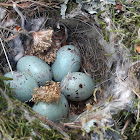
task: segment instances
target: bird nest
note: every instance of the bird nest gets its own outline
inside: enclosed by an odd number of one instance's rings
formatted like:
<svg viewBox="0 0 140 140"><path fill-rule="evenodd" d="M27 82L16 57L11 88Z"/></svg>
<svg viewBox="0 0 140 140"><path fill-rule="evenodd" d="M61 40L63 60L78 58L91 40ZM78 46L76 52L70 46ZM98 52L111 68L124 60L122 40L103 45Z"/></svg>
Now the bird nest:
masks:
<svg viewBox="0 0 140 140"><path fill-rule="evenodd" d="M59 83L47 83L46 86L35 89L32 100L33 102L22 103L13 98L13 94L10 88L6 86L1 82L2 87L0 91L2 95L0 99L2 102L0 122L0 138L14 138L23 139L28 138L35 139L33 138L56 139L60 138L73 139L90 139L101 138L103 139L112 137L114 138L123 139L122 138L115 125L112 116L123 110L125 113L124 117L128 118L121 132L124 133L128 121L128 123L132 120L132 116L136 116L139 123L139 112L137 109L140 96L139 93L139 86L138 82L139 78L139 61L134 61L133 57L138 53L139 49L138 42L135 49L133 41L131 48L126 47L129 41L128 38L132 29L128 29L126 36L123 31L122 33L119 25L115 23L114 17L110 17L111 12L109 8L113 9L116 14L116 19L118 19L120 15L118 14L124 14L124 10L119 8L123 5L119 3L114 6L110 6L106 5L107 12L103 11L95 15L88 14L78 5L75 9L71 10L68 8L71 12L67 15L61 13L66 19L61 19L60 12L61 6L63 6L61 2L53 1L30 1L13 3L9 1L5 3L0 3L2 6L1 10L0 23L1 32L0 33L1 48L0 61L0 71L2 75L11 70L15 70L17 61L23 56L28 55L35 55L43 60L51 66L55 60L58 49L67 44L75 45L80 51L82 59L80 71L85 73L91 77L96 84L93 95L85 101L77 102L69 102L70 108L69 119L63 120L60 123L56 124L50 121L46 118L34 113L29 106L41 100L45 102L56 101L60 98L60 90ZM138 35L137 33L138 29L136 28L133 39L131 35L131 40L137 40ZM70 3L75 3L71 1L67 6L71 8ZM1 80L8 80L1 76ZM134 22L128 21L131 26ZM78 131L76 134L71 128ZM135 105L132 110L131 103ZM125 115L131 111L131 115ZM125 14L124 18L129 18ZM124 29L125 25L120 27ZM140 58L138 54L136 59ZM139 131L136 125L135 129ZM35 96L40 92L39 96ZM65 6L67 3L63 2Z"/></svg>

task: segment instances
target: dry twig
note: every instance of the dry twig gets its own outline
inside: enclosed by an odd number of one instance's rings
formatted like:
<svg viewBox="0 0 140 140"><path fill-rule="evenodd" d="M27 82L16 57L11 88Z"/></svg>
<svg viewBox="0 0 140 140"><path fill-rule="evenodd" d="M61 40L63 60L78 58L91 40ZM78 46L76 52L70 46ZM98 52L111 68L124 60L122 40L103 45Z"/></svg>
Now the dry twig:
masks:
<svg viewBox="0 0 140 140"><path fill-rule="evenodd" d="M14 108L16 108L12 101L10 99L6 94L6 91L3 91L0 87L0 91L1 93L7 101L8 104L9 102L10 106L9 107L8 105L9 109L13 107Z"/></svg>
<svg viewBox="0 0 140 140"><path fill-rule="evenodd" d="M53 128L62 134L66 139L66 140L70 140L70 137L67 135L69 134L67 134L57 125L53 122L47 119L48 118L41 117L41 116L37 114L38 115L34 116L46 123L53 127Z"/></svg>
<svg viewBox="0 0 140 140"><path fill-rule="evenodd" d="M126 129L128 125L131 121L132 120L132 116L130 116L125 123L125 124L121 132L122 135Z"/></svg>
<svg viewBox="0 0 140 140"><path fill-rule="evenodd" d="M140 99L140 95L132 88L131 87L132 92Z"/></svg>
<svg viewBox="0 0 140 140"><path fill-rule="evenodd" d="M51 2L42 2L31 0L21 0L19 1L15 1L15 2L17 5L17 7L24 8L26 7L27 8L31 6L33 4L35 4L49 8L61 8L57 5L59 5L59 2L57 3L52 2L54 3ZM11 3L6 3L0 2L0 5L5 6L11 7L14 5Z"/></svg>

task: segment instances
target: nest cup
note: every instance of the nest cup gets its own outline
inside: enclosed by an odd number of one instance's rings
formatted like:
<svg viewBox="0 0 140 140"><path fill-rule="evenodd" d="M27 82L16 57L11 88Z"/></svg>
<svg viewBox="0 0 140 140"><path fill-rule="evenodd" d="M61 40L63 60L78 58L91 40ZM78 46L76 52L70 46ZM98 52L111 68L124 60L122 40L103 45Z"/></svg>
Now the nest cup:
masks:
<svg viewBox="0 0 140 140"><path fill-rule="evenodd" d="M96 81L97 80L102 79L102 81L105 77L106 72L107 73L107 62L106 55L105 57L106 52L103 47L99 42L100 38L101 38L100 33L101 32L99 28L93 26L87 23L87 24L77 19L73 19L67 20L68 19L60 21L68 28L68 36L67 43L76 46L80 51L82 59L81 66L81 71L86 73L87 74Z"/></svg>
<svg viewBox="0 0 140 140"><path fill-rule="evenodd" d="M57 21L53 19L56 19L52 16L44 25L43 28L49 28L51 27L53 29L57 27L56 23L60 22L61 23L66 26L67 30L67 39L66 44L70 44L76 46L80 51L82 59L81 65L81 69L80 70L88 75L94 80L96 84L96 88L101 90L102 94L100 98L97 97L98 103L93 105L92 109L89 111L84 112L79 115L81 117L78 117L77 122L75 122L74 123L73 127L75 127L75 124L78 123L79 127L80 127L84 128L88 133L90 128L90 124L86 124L91 121L92 121L92 125L94 121L95 122L100 126L106 122L111 126L110 122L109 121L112 117L111 115L105 116L106 112L108 115L112 110L112 114L116 113L116 109L111 107L115 107L116 99L122 99L126 100L125 97L122 97L122 94L116 94L119 90L119 84L123 84L127 88L129 84L137 82L131 76L131 71L128 70L131 68L131 60L125 58L126 54L118 45L118 49L122 52L122 56L118 53L115 54L115 56L109 56L113 51L108 49L110 49L109 47L115 48L114 45L109 45L113 42L107 43L102 35L102 30L98 27L96 22L94 21L85 22L78 18L68 19L62 20L61 18ZM3 74L9 71L10 71L5 58L3 50L1 49L1 53L0 57L1 63L0 72ZM117 70L123 72L123 66L124 66L124 78L129 72L129 80L125 83L120 83L122 82L117 83L122 76L123 74L121 73L120 72L117 78L115 77L117 68L120 68ZM126 102L122 101L120 105L117 105L117 107L129 108L130 103L132 99L132 95L130 90L130 92L125 92L128 93L128 99ZM10 55L12 49L8 43L9 42L4 42L4 40L6 36L7 31L2 30L4 34L1 34L7 53ZM96 112L95 111L93 116L92 111L98 108L102 103L103 105L100 111ZM24 51L29 51L30 49L30 44L27 45L29 46L24 46ZM111 98L109 97L113 96L113 100L110 102L105 100ZM121 92L126 91L125 87ZM87 123L83 120L88 119ZM83 117L86 113L87 117ZM66 125L71 126L73 125L70 125L66 123ZM15 69L15 65L14 64L13 69ZM14 58L10 58L8 59L13 59ZM26 42L26 38L24 41ZM118 112L119 108L117 108ZM12 60L10 61L13 62ZM118 84L118 89L117 87Z"/></svg>

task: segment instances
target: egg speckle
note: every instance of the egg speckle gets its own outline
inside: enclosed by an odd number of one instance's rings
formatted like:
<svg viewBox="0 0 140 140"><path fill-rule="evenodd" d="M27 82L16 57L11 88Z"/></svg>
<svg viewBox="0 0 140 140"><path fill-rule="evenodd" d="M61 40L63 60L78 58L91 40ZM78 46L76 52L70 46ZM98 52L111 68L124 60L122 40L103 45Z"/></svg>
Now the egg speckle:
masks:
<svg viewBox="0 0 140 140"><path fill-rule="evenodd" d="M9 84L10 82L10 86L12 89L14 93L15 91L16 98L20 100L21 101L27 101L31 99L32 97L32 93L33 95L34 88L38 88L38 84L37 83L31 76L26 73L19 72L17 71L18 72L13 72L13 76L11 72L6 73L4 76L6 77L13 78L13 80L4 81L5 84Z"/></svg>
<svg viewBox="0 0 140 140"><path fill-rule="evenodd" d="M58 50L55 62L54 63L52 66L53 79L58 82L60 82L63 78L65 76L71 71L71 72L75 72L79 71L80 67L80 65L81 59L79 50L74 46L72 45L66 45L62 47Z"/></svg>
<svg viewBox="0 0 140 140"><path fill-rule="evenodd" d="M64 94L69 100L76 101L80 101L84 100L88 98L93 94L94 88L94 83L91 77L89 76L84 73L80 72L74 72L64 77L61 82L61 88L62 86L61 93Z"/></svg>
<svg viewBox="0 0 140 140"><path fill-rule="evenodd" d="M26 72L30 75L38 82L39 86L44 86L46 82L47 81L51 81L52 79L52 74L51 69L49 65L39 58L35 56L27 56L23 57L18 61L17 66L17 70L22 72Z"/></svg>

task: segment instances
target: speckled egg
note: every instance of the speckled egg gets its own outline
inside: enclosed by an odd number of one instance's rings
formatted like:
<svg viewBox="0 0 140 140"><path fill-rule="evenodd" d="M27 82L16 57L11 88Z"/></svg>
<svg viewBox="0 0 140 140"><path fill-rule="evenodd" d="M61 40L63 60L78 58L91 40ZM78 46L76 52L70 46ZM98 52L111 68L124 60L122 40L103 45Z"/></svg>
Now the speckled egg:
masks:
<svg viewBox="0 0 140 140"><path fill-rule="evenodd" d="M37 103L39 104L34 105L32 109L36 112L42 115L47 117L49 120L54 121L55 121L67 116L69 111L68 101L67 100L64 95L61 95L60 99L58 100L60 101L47 103L41 102Z"/></svg>
<svg viewBox="0 0 140 140"><path fill-rule="evenodd" d="M38 87L38 84L37 83L31 76L26 73L19 72L17 71L18 72L13 72L13 76L11 72L9 72L4 75L6 77L13 78L13 80L4 81L5 85L6 84L10 83L10 86L15 94L17 99L19 99L21 101L27 101L31 99L32 97L33 92L35 87L39 88Z"/></svg>
<svg viewBox="0 0 140 140"><path fill-rule="evenodd" d="M60 82L64 77L65 76L66 76L69 71L74 72L75 72L79 71L80 67L80 63L81 59L79 50L74 46L72 45L66 45L62 47L58 50L56 57L56 59L53 65L52 64L52 69L53 77L54 81Z"/></svg>
<svg viewBox="0 0 140 140"><path fill-rule="evenodd" d="M75 72L71 73L71 74L64 77L61 82L61 88L62 86L61 93L64 94L69 100L76 101L81 101L86 99L92 95L94 90L94 83L91 77L84 73L80 72Z"/></svg>
<svg viewBox="0 0 140 140"><path fill-rule="evenodd" d="M49 65L39 58L35 56L26 56L22 57L18 62L17 65L17 70L22 72L26 72L32 76L37 82L39 86L41 86L45 85L46 81L51 81L52 79L52 74L51 69Z"/></svg>

